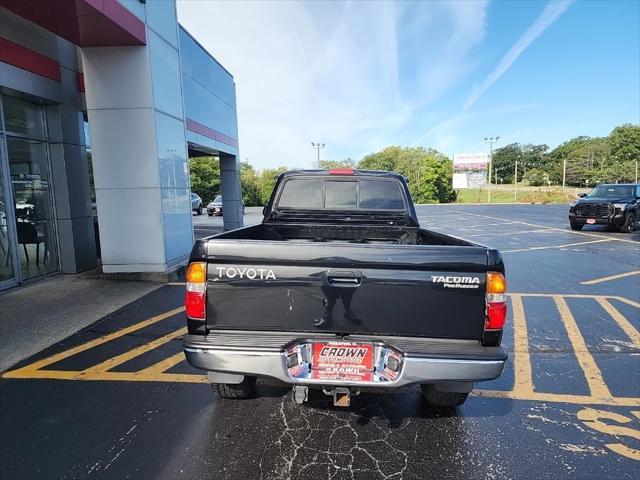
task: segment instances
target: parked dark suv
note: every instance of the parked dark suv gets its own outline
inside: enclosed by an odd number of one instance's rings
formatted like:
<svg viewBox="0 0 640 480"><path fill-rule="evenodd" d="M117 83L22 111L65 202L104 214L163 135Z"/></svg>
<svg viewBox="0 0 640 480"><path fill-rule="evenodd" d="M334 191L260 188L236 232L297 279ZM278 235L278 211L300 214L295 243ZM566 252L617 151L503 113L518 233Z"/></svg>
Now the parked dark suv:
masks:
<svg viewBox="0 0 640 480"><path fill-rule="evenodd" d="M584 225L612 225L618 228L621 232L628 233L632 232L640 217L640 184L602 184L597 186L588 194L584 194L578 199L570 203L569 219L571 230L581 230Z"/></svg>

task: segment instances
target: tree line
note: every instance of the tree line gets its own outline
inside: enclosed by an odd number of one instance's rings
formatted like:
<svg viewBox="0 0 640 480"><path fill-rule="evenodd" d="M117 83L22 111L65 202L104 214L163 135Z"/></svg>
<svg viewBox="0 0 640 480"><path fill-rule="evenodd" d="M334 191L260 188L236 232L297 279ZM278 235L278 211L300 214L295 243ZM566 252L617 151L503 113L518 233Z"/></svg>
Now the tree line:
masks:
<svg viewBox="0 0 640 480"><path fill-rule="evenodd" d="M640 125L625 124L615 128L607 137L575 137L552 150L546 145L514 143L496 149L493 153L493 183L509 184L514 182L516 160L518 164L517 182L533 186L562 184L564 170L565 184L569 186L587 187L606 182L617 183L634 181L636 164L640 159ZM314 164L314 168L352 168L396 171L406 178L415 203L443 203L455 201L457 193L452 189L453 161L442 153L431 148L390 146L378 152L367 155L359 161L349 158L342 160L321 160ZM279 173L293 169L285 166L257 170L247 162L242 162L240 171L243 200L246 206L260 206L267 204ZM207 202L220 193L220 175L219 162L213 157L190 158L191 189Z"/></svg>
<svg viewBox="0 0 640 480"><path fill-rule="evenodd" d="M636 162L640 161L640 125L625 124L617 127L607 137L594 137L580 136L563 143L551 151L547 145L538 145L515 143L496 149L493 154L494 183L514 183L516 160L518 164L518 174L517 181L535 186L546 185L562 185L564 175L565 185L579 187L589 187L601 183L615 183L634 182L636 177Z"/></svg>

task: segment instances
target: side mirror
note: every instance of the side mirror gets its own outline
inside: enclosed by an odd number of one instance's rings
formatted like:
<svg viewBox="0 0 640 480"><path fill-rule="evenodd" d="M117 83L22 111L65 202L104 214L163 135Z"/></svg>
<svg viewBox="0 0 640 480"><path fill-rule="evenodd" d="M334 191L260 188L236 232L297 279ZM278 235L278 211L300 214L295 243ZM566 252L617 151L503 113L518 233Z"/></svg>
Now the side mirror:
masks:
<svg viewBox="0 0 640 480"><path fill-rule="evenodd" d="M580 198L584 198L588 195L586 193L582 193L577 196Z"/></svg>

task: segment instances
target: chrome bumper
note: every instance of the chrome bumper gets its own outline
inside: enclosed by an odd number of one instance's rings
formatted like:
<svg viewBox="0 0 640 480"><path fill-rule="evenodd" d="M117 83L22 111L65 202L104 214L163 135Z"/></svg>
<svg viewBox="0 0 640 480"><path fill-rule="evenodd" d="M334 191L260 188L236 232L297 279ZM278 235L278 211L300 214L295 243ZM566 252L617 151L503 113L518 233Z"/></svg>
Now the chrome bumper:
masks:
<svg viewBox="0 0 640 480"><path fill-rule="evenodd" d="M391 380L387 379L372 381L360 382L333 380L329 381L310 378L297 378L291 375L288 369L285 346L277 347L231 346L223 345L205 345L200 341L189 342L189 335L184 342L184 352L189 363L194 367L208 371L226 374L273 378L289 384L304 384L369 386L376 387L398 387L406 385L445 382L475 382L495 379L502 373L506 360L506 353L498 347L498 351L502 352L502 358L497 358L494 354L491 359L471 358L452 358L418 355L413 355L409 352L403 352L403 365L395 379Z"/></svg>

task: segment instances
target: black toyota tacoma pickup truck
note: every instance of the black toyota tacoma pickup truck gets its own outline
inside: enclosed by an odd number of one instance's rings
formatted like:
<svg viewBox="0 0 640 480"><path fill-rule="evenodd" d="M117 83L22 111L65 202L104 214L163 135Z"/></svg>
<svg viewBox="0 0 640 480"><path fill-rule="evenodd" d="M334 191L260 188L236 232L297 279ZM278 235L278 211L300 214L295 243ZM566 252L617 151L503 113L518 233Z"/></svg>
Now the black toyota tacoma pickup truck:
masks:
<svg viewBox="0 0 640 480"><path fill-rule="evenodd" d="M463 403L475 382L494 379L501 375L507 356L500 344L506 316L504 264L499 252L464 240L420 228L405 179L396 173L342 169L287 172L279 176L261 223L205 238L195 243L187 270L186 310L188 333L182 344L190 365L207 371L211 383L223 398L242 398L252 395L257 377L277 379L293 386L293 398L299 403L306 401L309 387L319 387L340 406L348 406L351 396L368 387L392 388L413 384L420 385L426 401L437 406L452 407Z"/></svg>
<svg viewBox="0 0 640 480"><path fill-rule="evenodd" d="M570 203L569 222L572 230L580 230L586 225L609 225L617 227L622 233L631 233L640 219L640 184L602 184L597 186L589 193L583 195L575 201Z"/></svg>

